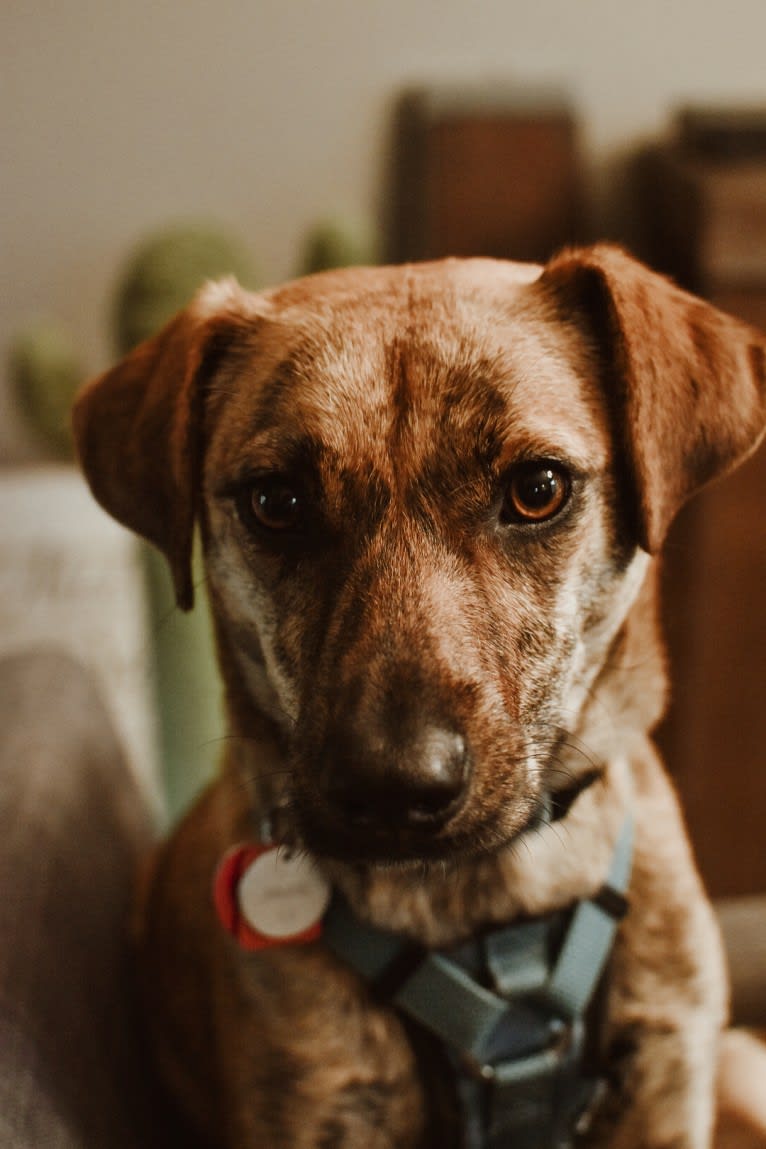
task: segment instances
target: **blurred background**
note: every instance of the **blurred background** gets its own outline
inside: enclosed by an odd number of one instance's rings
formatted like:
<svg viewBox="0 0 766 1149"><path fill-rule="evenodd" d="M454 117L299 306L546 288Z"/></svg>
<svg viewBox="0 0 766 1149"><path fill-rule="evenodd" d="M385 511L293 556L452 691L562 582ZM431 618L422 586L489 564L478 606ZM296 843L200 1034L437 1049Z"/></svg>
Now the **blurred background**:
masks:
<svg viewBox="0 0 766 1149"><path fill-rule="evenodd" d="M141 780L159 811L174 818L210 771L220 748L221 717L204 605L188 620L175 610L163 566L93 506L71 463L65 413L74 388L158 327L206 277L234 270L248 286L266 285L314 268L355 262L478 253L539 260L570 239L616 238L691 288L766 327L766 8L761 0L731 0L725 7L686 0L536 0L258 0L104 3L5 0L0 18L0 115L3 119L0 206L0 651L52 640L96 667ZM699 499L679 521L668 551L666 613L675 682L674 705L661 737L687 808L705 877L716 894L766 891L762 822L766 806L766 710L762 700L766 666L766 466L763 450L739 475Z"/></svg>

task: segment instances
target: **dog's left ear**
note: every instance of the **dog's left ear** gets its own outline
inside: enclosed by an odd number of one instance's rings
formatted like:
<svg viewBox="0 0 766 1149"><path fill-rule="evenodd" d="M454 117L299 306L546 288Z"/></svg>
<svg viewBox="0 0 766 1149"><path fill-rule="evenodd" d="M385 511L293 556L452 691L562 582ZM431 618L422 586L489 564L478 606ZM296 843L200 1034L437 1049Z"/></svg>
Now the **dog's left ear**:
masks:
<svg viewBox="0 0 766 1149"><path fill-rule="evenodd" d="M187 611L193 604L191 561L193 536L200 482L204 385L222 351L241 328L254 299L231 279L204 288L192 303L155 336L141 344L121 362L88 385L78 394L73 410L73 427L78 458L95 498L113 517L157 546L170 562L178 604Z"/></svg>
<svg viewBox="0 0 766 1149"><path fill-rule="evenodd" d="M652 554L660 548L674 515L689 496L709 480L734 468L755 449L766 430L766 340L758 332L689 294L610 244L566 251L547 264L538 285L554 299L560 317L582 323L596 342L615 420L623 436L622 448L637 498L636 513L640 544Z"/></svg>

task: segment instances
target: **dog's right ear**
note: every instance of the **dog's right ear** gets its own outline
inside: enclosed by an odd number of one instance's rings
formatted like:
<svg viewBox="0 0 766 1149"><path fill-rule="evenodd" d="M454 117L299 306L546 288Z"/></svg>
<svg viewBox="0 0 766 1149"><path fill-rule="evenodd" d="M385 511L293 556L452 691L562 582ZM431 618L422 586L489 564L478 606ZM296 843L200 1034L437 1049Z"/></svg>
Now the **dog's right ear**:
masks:
<svg viewBox="0 0 766 1149"><path fill-rule="evenodd" d="M116 519L154 544L168 557L179 607L189 610L193 604L191 561L193 535L201 479L202 429L204 386L223 350L255 316L255 299L230 279L205 286L194 301L158 334L137 347L126 359L86 386L77 397L73 411L74 438L81 465L96 500Z"/></svg>

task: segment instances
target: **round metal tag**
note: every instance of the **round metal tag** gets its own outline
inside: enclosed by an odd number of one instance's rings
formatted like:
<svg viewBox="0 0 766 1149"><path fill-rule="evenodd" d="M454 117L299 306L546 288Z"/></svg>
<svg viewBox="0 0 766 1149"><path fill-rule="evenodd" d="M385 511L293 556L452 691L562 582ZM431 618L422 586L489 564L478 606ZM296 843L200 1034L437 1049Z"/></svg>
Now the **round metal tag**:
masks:
<svg viewBox="0 0 766 1149"><path fill-rule="evenodd" d="M259 934L272 939L288 939L304 933L320 921L329 903L331 890L327 882L305 855L291 855L283 849L271 848L262 853L249 864L242 874L237 887L237 898L240 912L250 927Z"/></svg>

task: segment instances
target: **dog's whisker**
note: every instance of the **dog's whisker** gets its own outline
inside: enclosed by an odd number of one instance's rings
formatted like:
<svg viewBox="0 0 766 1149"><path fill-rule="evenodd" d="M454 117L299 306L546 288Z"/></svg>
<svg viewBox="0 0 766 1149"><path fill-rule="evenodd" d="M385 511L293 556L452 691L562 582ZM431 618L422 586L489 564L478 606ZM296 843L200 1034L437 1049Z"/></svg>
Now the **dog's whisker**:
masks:
<svg viewBox="0 0 766 1149"><path fill-rule="evenodd" d="M546 770L546 780L557 779L567 783L571 783L577 779L578 774L571 770L558 764L550 764Z"/></svg>
<svg viewBox="0 0 766 1149"><path fill-rule="evenodd" d="M256 738L231 732L227 732L208 739L199 745L205 748L217 745L228 744L243 744L247 745L260 746L261 744Z"/></svg>
<svg viewBox="0 0 766 1149"><path fill-rule="evenodd" d="M175 617L180 617L182 613L178 605L174 602L159 616L151 620L149 627L153 638L159 638L167 628Z"/></svg>
<svg viewBox="0 0 766 1149"><path fill-rule="evenodd" d="M565 750L577 755L594 769L599 769L603 767L602 759L590 748L584 744L578 741L571 740L568 738L559 743L558 753Z"/></svg>
<svg viewBox="0 0 766 1149"><path fill-rule="evenodd" d="M242 777L236 780L238 785L248 785L252 782L267 781L275 778L290 777L294 777L294 771L289 768L284 768L255 773L251 772L242 772Z"/></svg>
<svg viewBox="0 0 766 1149"><path fill-rule="evenodd" d="M566 844L563 835L568 832L568 827L563 822L550 822L547 828L557 839L559 843L562 847L566 848Z"/></svg>

